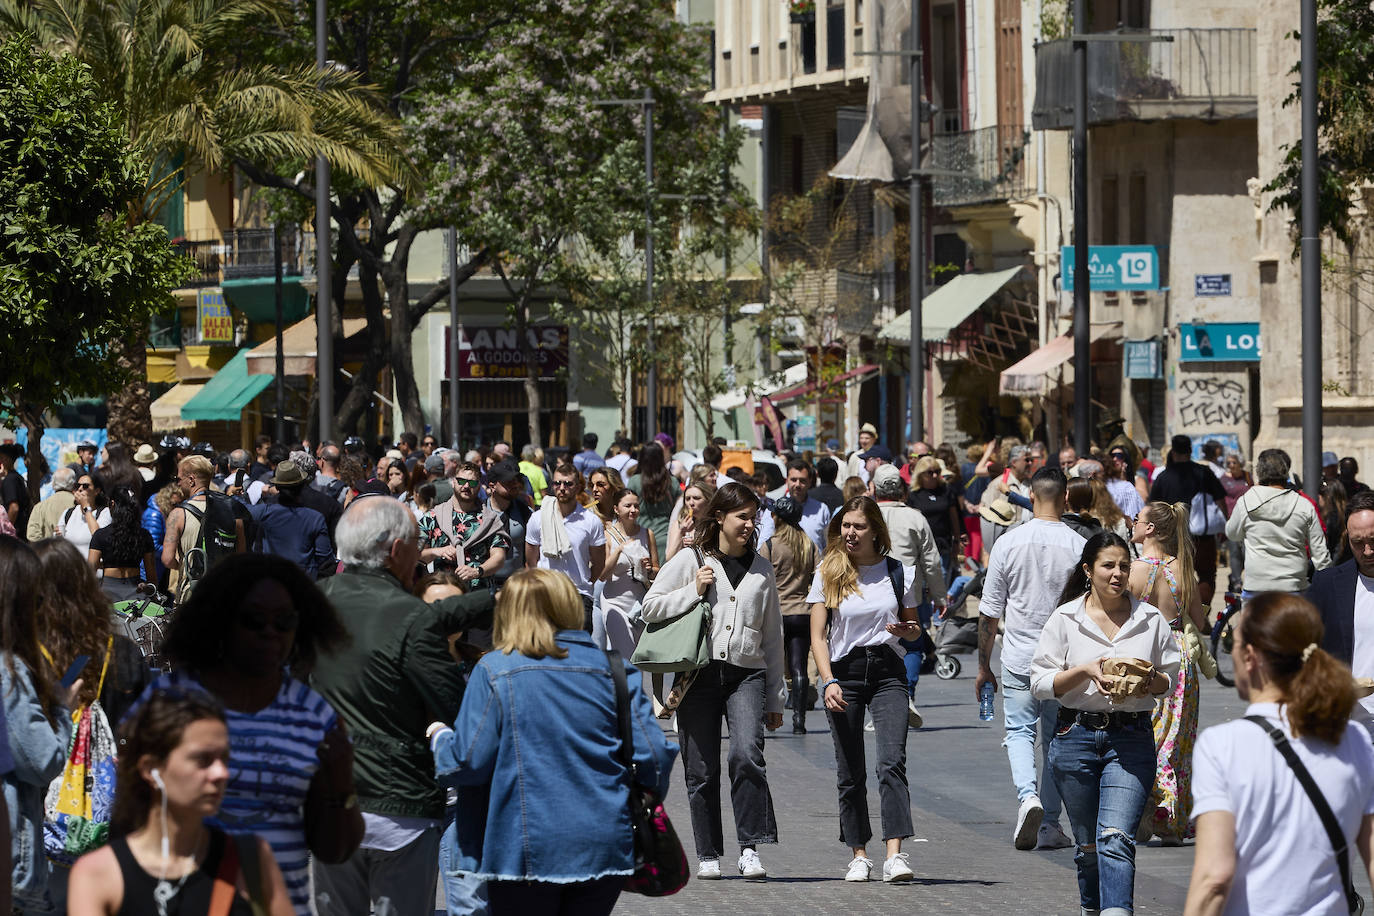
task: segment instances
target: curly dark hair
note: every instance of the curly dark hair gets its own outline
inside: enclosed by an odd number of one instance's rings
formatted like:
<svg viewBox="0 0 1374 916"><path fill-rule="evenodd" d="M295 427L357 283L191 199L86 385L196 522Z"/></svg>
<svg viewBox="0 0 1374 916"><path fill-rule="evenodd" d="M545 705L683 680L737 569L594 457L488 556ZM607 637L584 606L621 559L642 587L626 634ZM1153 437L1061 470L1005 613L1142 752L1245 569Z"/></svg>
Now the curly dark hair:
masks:
<svg viewBox="0 0 1374 916"><path fill-rule="evenodd" d="M42 609L35 626L38 639L52 657L50 675L58 679L81 654L91 656L82 674L84 684L78 702L87 704L96 698L100 673L112 633L111 603L87 561L69 540L52 536L33 545L40 564L42 577L41 590Z"/></svg>
<svg viewBox="0 0 1374 916"><path fill-rule="evenodd" d="M120 725L115 797L111 820L111 831L114 836L123 836L144 826L153 802L153 790L139 770L140 759L146 755L163 762L181 742L186 728L194 722L212 719L227 723L222 706L209 694L201 690L157 689Z"/></svg>
<svg viewBox="0 0 1374 916"><path fill-rule="evenodd" d="M41 605L41 567L35 552L28 544L11 537L0 537L0 649L6 656L5 660L11 679L19 676L14 660L21 660L28 669L31 683L50 724L54 724L54 713L57 705L56 682L40 653L35 627L37 612Z"/></svg>
<svg viewBox="0 0 1374 916"><path fill-rule="evenodd" d="M284 558L268 554L245 553L232 555L213 566L196 585L189 599L176 613L164 644L164 653L175 665L196 671L211 670L224 663L223 652L229 629L242 610L248 594L263 579L273 579L286 590L299 617L292 653L292 672L298 676L308 674L320 652L329 652L348 644L351 640L331 603L298 565Z"/></svg>

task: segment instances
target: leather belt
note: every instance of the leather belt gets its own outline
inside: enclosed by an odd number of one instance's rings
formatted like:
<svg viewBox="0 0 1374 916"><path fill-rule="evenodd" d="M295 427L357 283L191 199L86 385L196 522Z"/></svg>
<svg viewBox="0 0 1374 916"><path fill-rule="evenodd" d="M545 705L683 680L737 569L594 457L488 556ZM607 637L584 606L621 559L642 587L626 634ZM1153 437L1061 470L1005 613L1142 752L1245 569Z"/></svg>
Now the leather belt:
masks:
<svg viewBox="0 0 1374 916"><path fill-rule="evenodd" d="M1151 713L1147 711L1090 711L1061 707L1058 713L1058 724L1062 726L1072 723L1076 723L1089 730L1103 730L1137 726L1151 726Z"/></svg>

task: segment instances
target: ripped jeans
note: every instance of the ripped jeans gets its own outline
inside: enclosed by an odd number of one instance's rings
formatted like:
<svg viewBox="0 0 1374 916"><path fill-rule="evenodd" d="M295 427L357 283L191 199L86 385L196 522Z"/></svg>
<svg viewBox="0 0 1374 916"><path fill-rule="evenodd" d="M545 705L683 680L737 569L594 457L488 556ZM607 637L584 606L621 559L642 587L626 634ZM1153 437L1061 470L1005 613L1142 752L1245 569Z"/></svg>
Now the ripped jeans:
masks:
<svg viewBox="0 0 1374 916"><path fill-rule="evenodd" d="M1059 725L1049 748L1049 762L1072 827L1081 908L1100 912L1101 916L1129 916L1133 911L1133 892L1135 873L1135 834L1155 779L1156 753L1148 718L1144 724L1095 730L1076 723Z"/></svg>

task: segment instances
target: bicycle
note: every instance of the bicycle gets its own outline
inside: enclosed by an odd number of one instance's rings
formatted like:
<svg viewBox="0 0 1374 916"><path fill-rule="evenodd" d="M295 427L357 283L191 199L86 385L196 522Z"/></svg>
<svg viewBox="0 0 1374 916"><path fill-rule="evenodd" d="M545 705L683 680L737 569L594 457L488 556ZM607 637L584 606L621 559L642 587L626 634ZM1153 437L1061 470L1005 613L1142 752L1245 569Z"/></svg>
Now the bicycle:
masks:
<svg viewBox="0 0 1374 916"><path fill-rule="evenodd" d="M159 591L154 583L143 582L136 588L140 596L114 603L115 623L123 629L123 633L138 646L148 667L158 671L170 671L170 665L166 663L161 653L161 648L175 611L175 603L169 593Z"/></svg>
<svg viewBox="0 0 1374 916"><path fill-rule="evenodd" d="M1234 687L1234 660L1232 656L1234 637L1234 619L1243 607L1243 603L1239 595L1228 590L1224 596L1224 607L1211 629L1210 644L1212 654L1217 664L1217 681L1225 687Z"/></svg>

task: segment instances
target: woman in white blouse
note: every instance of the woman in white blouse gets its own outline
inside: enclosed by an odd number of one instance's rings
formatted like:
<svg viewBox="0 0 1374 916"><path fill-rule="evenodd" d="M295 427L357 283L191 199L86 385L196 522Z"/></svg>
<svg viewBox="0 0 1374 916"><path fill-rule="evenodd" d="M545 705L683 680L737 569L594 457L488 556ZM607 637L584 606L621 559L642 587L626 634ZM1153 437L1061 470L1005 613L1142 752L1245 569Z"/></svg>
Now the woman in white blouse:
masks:
<svg viewBox="0 0 1374 916"><path fill-rule="evenodd" d="M634 613L646 594L648 586L658 568L655 543L648 529L639 525L639 495L623 487L615 494L613 503L616 520L606 526L608 551L600 579L604 586L598 607L594 608L593 623L593 641L600 647L613 649L628 658L635 649L642 627Z"/></svg>
<svg viewBox="0 0 1374 916"><path fill-rule="evenodd" d="M785 670L779 597L772 565L755 551L755 525L761 502L750 488L732 482L716 492L697 528L694 549L683 550L664 565L643 601L641 616L646 623L672 619L689 611L703 595L712 605L710 663L696 671L677 708L678 731L683 751L684 774L701 879L721 879L719 858L724 851L720 801L720 752L722 716L729 727L729 767L731 799L741 853L738 863L740 875L757 880L767 877L755 846L777 842L777 827L763 753L763 729L776 730L782 723Z"/></svg>
<svg viewBox="0 0 1374 916"><path fill-rule="evenodd" d="M1105 530L1088 539L1079 564L1067 581L1060 604L1045 624L1032 665L1031 690L1036 699L1060 701L1058 725L1049 749L1049 763L1072 825L1082 913L1127 916L1132 912L1135 869L1135 834L1155 778L1155 754L1151 718L1155 697L1168 693L1181 663L1179 649L1161 612L1128 592L1131 563L1128 545L1119 535ZM1121 692L1117 678L1103 673L1103 661L1127 657L1147 662L1150 670L1130 691Z"/></svg>
<svg viewBox="0 0 1374 916"><path fill-rule="evenodd" d="M864 848L872 835L867 801L864 738L865 709L871 712L876 743L881 825L887 853L881 875L885 882L909 882L914 878L907 854L901 851L902 840L913 835L909 787L906 775L906 747L909 715L906 673L901 639L916 639L920 632L917 609L921 599L922 576L888 556L892 544L878 504L864 495L847 500L829 522L826 550L814 576L810 593L812 650L822 679L822 692L836 750L841 839L854 853L844 880L855 882L868 881L874 864Z"/></svg>
<svg viewBox="0 0 1374 916"><path fill-rule="evenodd" d="M103 481L98 473L83 473L78 478L74 492L74 505L61 515L57 528L57 534L74 544L82 556L87 556L92 536L97 530L110 524L112 518L106 497L103 492Z"/></svg>

